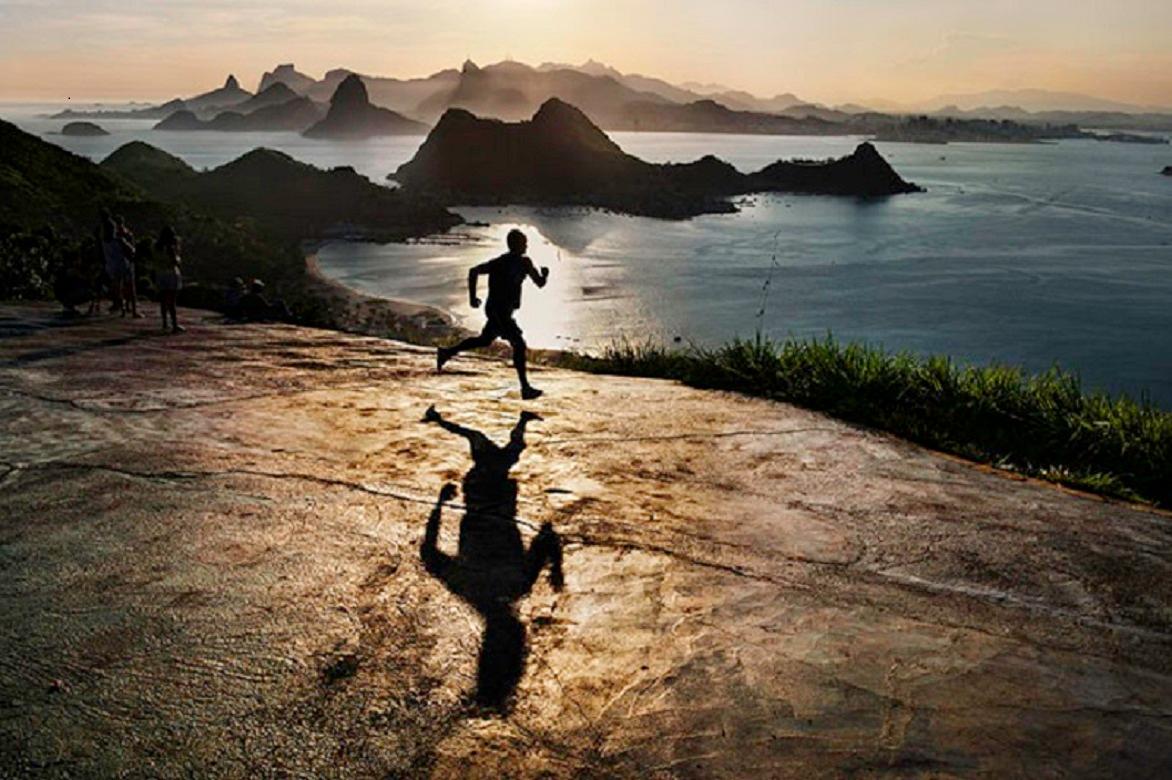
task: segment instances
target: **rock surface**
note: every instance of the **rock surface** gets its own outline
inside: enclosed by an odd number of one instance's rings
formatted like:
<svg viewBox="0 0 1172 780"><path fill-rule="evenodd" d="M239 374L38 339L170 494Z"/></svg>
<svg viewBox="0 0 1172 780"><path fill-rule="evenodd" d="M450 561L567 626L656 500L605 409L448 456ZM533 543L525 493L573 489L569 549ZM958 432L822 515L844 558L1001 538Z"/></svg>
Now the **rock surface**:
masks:
<svg viewBox="0 0 1172 780"><path fill-rule="evenodd" d="M537 370L534 381L548 392L525 425L511 372L501 359L460 358L436 376L432 351L393 342L286 326L230 326L188 310L184 336L156 336L156 321L59 320L48 307L0 305L0 765L15 776L740 777L1159 777L1172 770L1172 531L1169 517L1003 476L792 407L653 381ZM522 547L551 563L560 536L563 589L547 568L531 583ZM420 555L437 498L448 483L460 485L439 516L435 550ZM444 564L478 561L461 580ZM432 403L441 420L421 421Z"/></svg>

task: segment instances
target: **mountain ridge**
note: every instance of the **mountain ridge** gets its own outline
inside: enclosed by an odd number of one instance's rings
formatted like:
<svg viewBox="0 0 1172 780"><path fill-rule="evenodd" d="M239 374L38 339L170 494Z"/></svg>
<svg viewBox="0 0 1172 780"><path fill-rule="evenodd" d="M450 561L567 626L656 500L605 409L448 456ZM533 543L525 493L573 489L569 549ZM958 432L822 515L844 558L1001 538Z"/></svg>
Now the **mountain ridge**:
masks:
<svg viewBox="0 0 1172 780"><path fill-rule="evenodd" d="M330 105L325 117L303 131L304 136L314 138L357 139L386 135L421 135L427 131L427 125L410 119L395 111L373 105L369 98L369 94L362 78L352 73L345 77L338 86L330 100Z"/></svg>
<svg viewBox="0 0 1172 780"><path fill-rule="evenodd" d="M726 213L737 209L728 198L753 192L776 191L868 196L914 192L920 189L899 177L870 144L862 144L852 156L825 163L778 162L752 174L742 174L729 164L710 155L686 164L651 164L625 152L578 108L556 98L549 98L530 119L517 122L478 117L463 108L447 110L412 159L391 174L406 190L433 196L444 202L477 205L515 204L559 206L570 205L592 206L635 215L680 219L707 213Z"/></svg>

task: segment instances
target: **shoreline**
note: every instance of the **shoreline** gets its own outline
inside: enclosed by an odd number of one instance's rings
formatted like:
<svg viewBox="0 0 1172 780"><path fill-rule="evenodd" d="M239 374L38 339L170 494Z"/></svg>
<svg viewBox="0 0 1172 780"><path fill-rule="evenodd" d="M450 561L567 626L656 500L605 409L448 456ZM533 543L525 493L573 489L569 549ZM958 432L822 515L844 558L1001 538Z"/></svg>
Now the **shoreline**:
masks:
<svg viewBox="0 0 1172 780"><path fill-rule="evenodd" d="M314 242L305 244L306 294L325 307L324 327L345 332L402 340L417 345L438 346L475 334L460 326L449 312L434 306L373 295L359 291L331 278L323 272L317 260L317 251L324 242ZM527 351L531 363L549 366L565 367L575 354L567 350L530 347ZM480 351L499 357L508 357L511 353L507 344L498 342Z"/></svg>
<svg viewBox="0 0 1172 780"><path fill-rule="evenodd" d="M328 327L342 331L366 335L395 338L418 344L430 345L468 334L466 330L460 327L450 313L432 306L370 295L354 289L324 274L317 260L317 250L322 245L318 242L304 247L306 280L305 292L316 302L324 307L323 315Z"/></svg>

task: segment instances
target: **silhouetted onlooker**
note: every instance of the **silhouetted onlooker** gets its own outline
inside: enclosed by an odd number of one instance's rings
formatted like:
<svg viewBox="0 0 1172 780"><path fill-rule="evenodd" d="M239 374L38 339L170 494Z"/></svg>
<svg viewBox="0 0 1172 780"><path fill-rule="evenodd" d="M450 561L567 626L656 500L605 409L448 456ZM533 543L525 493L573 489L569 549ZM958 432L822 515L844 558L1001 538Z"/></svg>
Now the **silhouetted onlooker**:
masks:
<svg viewBox="0 0 1172 780"><path fill-rule="evenodd" d="M78 315L77 307L93 301L92 277L85 263L85 245L69 252L54 281L54 294L63 306L67 315Z"/></svg>
<svg viewBox="0 0 1172 780"><path fill-rule="evenodd" d="M259 279L253 279L249 287L249 291L241 298L240 305L241 319L254 322L271 321L288 321L292 320L292 315L284 301L280 300L270 303L264 294L265 284Z"/></svg>
<svg viewBox="0 0 1172 780"><path fill-rule="evenodd" d="M125 316L127 304L132 318L143 318L137 309L136 271L135 262L136 249L134 235L127 225L124 218L120 215L115 218L116 224L116 233L120 246L123 258L122 267L122 276L120 281L123 304L123 313Z"/></svg>
<svg viewBox="0 0 1172 780"><path fill-rule="evenodd" d="M270 305L264 294L265 285L260 279L253 279L249 286L249 291L240 299L240 309L241 319L249 321L263 321L269 318Z"/></svg>
<svg viewBox="0 0 1172 780"><path fill-rule="evenodd" d="M236 320L243 319L242 302L248 291L246 285L241 277L235 277L225 293L225 313L228 318Z"/></svg>
<svg viewBox="0 0 1172 780"><path fill-rule="evenodd" d="M171 321L171 331L177 333L184 332L185 328L178 324L176 306L178 293L182 286L181 263L181 241L171 226L165 226L156 241L156 248L162 255L156 275L156 284L158 288L163 331L168 330L168 314Z"/></svg>
<svg viewBox="0 0 1172 780"><path fill-rule="evenodd" d="M123 245L118 233L117 222L106 213L103 218L100 231L100 239L104 264L104 283L111 297L111 312L120 311L124 316L125 308L122 294L123 288L123 280L125 273L125 261Z"/></svg>

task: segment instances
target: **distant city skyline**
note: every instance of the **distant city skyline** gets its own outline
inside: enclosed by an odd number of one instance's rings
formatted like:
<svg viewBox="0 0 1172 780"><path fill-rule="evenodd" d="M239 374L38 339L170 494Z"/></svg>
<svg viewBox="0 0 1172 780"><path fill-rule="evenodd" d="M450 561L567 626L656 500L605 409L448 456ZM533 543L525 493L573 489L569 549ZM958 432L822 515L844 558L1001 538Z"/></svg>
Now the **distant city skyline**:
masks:
<svg viewBox="0 0 1172 780"><path fill-rule="evenodd" d="M148 5L102 0L5 0L0 6L0 100L158 100L191 95L220 85L231 71L246 89L255 89L262 72L287 61L316 78L336 66L374 75L413 77L460 65L468 57L480 64L511 58L534 65L549 61L577 64L592 58L628 73L640 73L676 82L716 82L764 96L787 92L825 104L892 102L914 105L942 94L1029 88L1078 93L1141 106L1172 106L1172 3L1149 1L1038 0L1029 4L999 0L977 4L944 0L846 0L833 4L804 0L702 2L679 0L666 12L662 3L645 0L499 0L477 3L436 0L427 3L362 0L267 2L259 0L182 0Z"/></svg>

